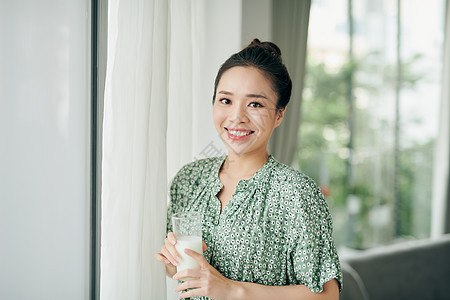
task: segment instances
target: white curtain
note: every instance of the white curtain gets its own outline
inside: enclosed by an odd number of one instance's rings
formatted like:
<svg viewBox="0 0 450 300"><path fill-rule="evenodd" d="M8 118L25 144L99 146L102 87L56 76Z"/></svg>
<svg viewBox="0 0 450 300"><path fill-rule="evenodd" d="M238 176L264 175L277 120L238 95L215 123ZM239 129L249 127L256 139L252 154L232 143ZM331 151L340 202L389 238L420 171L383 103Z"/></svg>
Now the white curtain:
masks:
<svg viewBox="0 0 450 300"><path fill-rule="evenodd" d="M167 187L166 170L167 87L168 4L166 0L111 0L109 4L108 23L108 52L104 104L102 182L101 260L101 271L100 296L102 300L127 299L166 299L165 274L162 265L153 258L154 253L159 252L165 231L165 216Z"/></svg>
<svg viewBox="0 0 450 300"><path fill-rule="evenodd" d="M439 129L439 135L436 140L434 162L432 216L432 224L431 228L432 232L432 237L439 237L441 234L450 232L450 150L450 90L450 1L446 0L446 20L444 44L443 70L442 79L442 92Z"/></svg>
<svg viewBox="0 0 450 300"><path fill-rule="evenodd" d="M200 60L204 37L203 13L204 5L203 1L174 0L169 2L170 21L169 78L168 111L167 145L168 157L167 165L168 171L168 190L172 179L181 166L193 160L195 144L199 142L194 137L199 130L196 116L199 110L197 105L199 98L201 67ZM174 290L178 282L167 278L167 299L179 299L178 295Z"/></svg>
<svg viewBox="0 0 450 300"><path fill-rule="evenodd" d="M202 72L201 67L201 52L204 47L204 1L173 0L175 1L169 1L170 21L169 84L170 86L168 97L168 120L167 143L168 151L171 158L168 162L168 168L169 178L172 178L182 165L193 160L195 148L197 141L194 136L199 130L196 120L199 109L197 104L200 100L199 92L201 87L200 78Z"/></svg>

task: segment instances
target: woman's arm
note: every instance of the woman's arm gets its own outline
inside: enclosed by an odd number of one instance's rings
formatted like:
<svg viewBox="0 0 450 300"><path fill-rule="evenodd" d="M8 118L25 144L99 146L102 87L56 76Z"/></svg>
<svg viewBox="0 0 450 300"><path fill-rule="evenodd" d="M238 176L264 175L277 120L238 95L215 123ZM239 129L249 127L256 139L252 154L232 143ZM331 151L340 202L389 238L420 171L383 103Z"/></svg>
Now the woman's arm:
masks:
<svg viewBox="0 0 450 300"><path fill-rule="evenodd" d="M260 300L269 299L309 299L313 300L316 299L339 300L339 289L337 281L334 279L323 284L323 291L320 293L314 293L309 288L304 285L280 286L266 286L258 284L245 282L237 282L235 292L237 294L229 299L262 299Z"/></svg>
<svg viewBox="0 0 450 300"><path fill-rule="evenodd" d="M304 285L282 286L268 286L252 283L234 281L225 277L208 263L202 255L185 248L185 253L197 260L200 266L200 270L187 269L174 274L173 279L178 280L189 277L195 279L187 281L177 286L175 290L179 292L187 289L191 289L179 295L183 298L199 296L204 296L218 300L233 299L233 300L240 299L299 299L303 300L314 299L339 300L339 290L337 280L334 279L324 284L322 293L313 293L309 288Z"/></svg>

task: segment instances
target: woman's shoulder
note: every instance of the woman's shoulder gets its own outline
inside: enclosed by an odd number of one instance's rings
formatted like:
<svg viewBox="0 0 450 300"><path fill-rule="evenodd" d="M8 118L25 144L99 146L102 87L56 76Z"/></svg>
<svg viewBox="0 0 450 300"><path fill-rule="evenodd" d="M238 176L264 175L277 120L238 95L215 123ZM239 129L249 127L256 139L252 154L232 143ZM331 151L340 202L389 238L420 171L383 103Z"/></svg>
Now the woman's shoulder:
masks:
<svg viewBox="0 0 450 300"><path fill-rule="evenodd" d="M316 189L318 186L313 179L301 171L294 168L278 161L274 159L274 165L272 171L271 177L272 181L276 182L282 187L288 185L292 185L293 187L308 188Z"/></svg>
<svg viewBox="0 0 450 300"><path fill-rule="evenodd" d="M331 227L331 217L328 204L318 184L310 177L302 172L284 164L277 162L273 168L271 189L273 189L273 195L278 195L271 199L272 203L276 208L280 209L280 214L288 209L291 213L286 214L294 219L300 218L304 222L308 222L312 225L323 225L327 227Z"/></svg>
<svg viewBox="0 0 450 300"><path fill-rule="evenodd" d="M206 158L194 161L186 164L179 170L174 179L174 182L187 180L190 181L194 180L195 181L204 178L208 178L211 174L213 172L219 168L225 157L212 157L210 158Z"/></svg>
<svg viewBox="0 0 450 300"><path fill-rule="evenodd" d="M327 207L327 203L319 186L313 179L301 171L277 161L275 161L269 181L271 186L271 189L279 195L279 200L282 201L290 206L302 207L303 208L313 205L317 205Z"/></svg>

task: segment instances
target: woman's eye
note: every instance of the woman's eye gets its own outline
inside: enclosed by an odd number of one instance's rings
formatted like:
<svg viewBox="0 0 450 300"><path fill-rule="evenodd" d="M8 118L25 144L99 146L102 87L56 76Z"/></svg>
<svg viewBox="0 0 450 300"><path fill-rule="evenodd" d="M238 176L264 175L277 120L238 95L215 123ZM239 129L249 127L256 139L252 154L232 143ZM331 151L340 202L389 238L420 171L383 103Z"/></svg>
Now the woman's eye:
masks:
<svg viewBox="0 0 450 300"><path fill-rule="evenodd" d="M230 100L226 98L223 98L219 100L220 102L224 104L228 104L232 102Z"/></svg>
<svg viewBox="0 0 450 300"><path fill-rule="evenodd" d="M257 102L253 102L249 104L250 107L257 108L263 107L263 105Z"/></svg>

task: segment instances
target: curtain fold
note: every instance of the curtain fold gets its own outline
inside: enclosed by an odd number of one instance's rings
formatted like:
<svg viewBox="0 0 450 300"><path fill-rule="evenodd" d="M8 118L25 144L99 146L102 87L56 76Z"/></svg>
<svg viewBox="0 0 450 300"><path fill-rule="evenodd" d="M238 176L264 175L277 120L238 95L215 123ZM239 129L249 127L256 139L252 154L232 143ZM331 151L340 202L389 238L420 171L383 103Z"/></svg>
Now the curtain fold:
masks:
<svg viewBox="0 0 450 300"><path fill-rule="evenodd" d="M179 169L185 164L194 160L196 155L195 151L196 145L199 141L196 135L201 129L196 126L197 120L197 115L201 105L209 105L208 100L198 96L201 86L202 60L204 45L204 0L169 0L170 27L169 72L168 113L167 142L167 176L168 180L167 191L169 190L171 182ZM167 299L179 299L178 294L173 289L178 285L177 281L167 279Z"/></svg>
<svg viewBox="0 0 450 300"><path fill-rule="evenodd" d="M450 1L446 0L446 7L444 36L442 88L439 130L439 134L436 140L435 149L433 175L433 184L432 221L431 232L432 237L439 237L441 234L450 232L450 146L450 58Z"/></svg>
<svg viewBox="0 0 450 300"><path fill-rule="evenodd" d="M311 0L273 0L272 40L282 49L282 56L290 74L293 83L292 96L282 123L274 132L269 143L269 150L278 160L288 165L294 164L297 149L298 131L300 123L301 109L301 103L305 70L305 66L307 46L307 37Z"/></svg>
<svg viewBox="0 0 450 300"><path fill-rule="evenodd" d="M105 300L124 299L166 299L164 267L154 259L153 255L160 251L161 243L164 239L167 185L166 170L167 86L167 66L168 6L166 0L139 0L133 1L113 0L109 2L108 23L108 52L104 104L102 180L101 261L100 298Z"/></svg>
<svg viewBox="0 0 450 300"><path fill-rule="evenodd" d="M202 72L201 67L201 49L204 49L204 43L202 39L204 35L204 17L203 13L204 1L193 1L189 0L177 1L169 1L170 21L170 44L169 67L169 86L171 87L168 94L168 118L167 141L168 156L171 158L167 161L169 178L173 178L178 170L186 163L192 161L195 155L195 145L198 141L194 135L201 129L196 126L196 115L199 108L199 100L205 105L209 104L206 99L200 99L198 92L201 87L201 83L200 76Z"/></svg>

